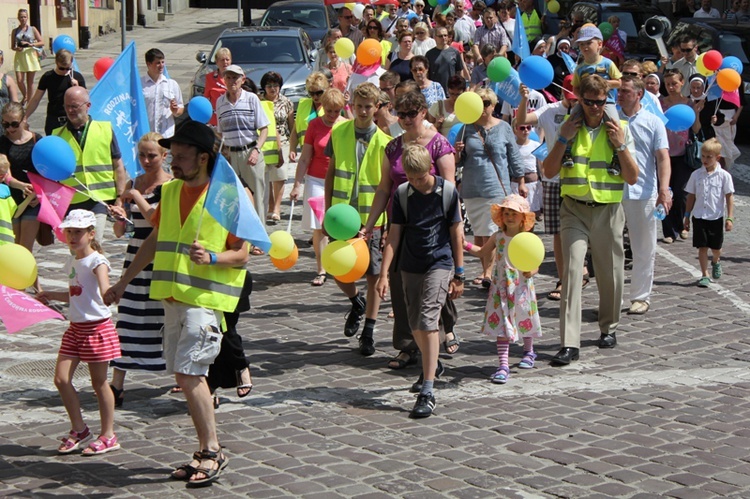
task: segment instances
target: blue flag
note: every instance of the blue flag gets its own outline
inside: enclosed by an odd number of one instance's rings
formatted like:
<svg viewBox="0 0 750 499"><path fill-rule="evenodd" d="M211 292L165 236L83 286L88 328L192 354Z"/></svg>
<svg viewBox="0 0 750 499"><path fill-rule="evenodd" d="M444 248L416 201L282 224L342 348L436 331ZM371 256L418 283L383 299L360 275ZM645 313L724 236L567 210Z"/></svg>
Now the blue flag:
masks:
<svg viewBox="0 0 750 499"><path fill-rule="evenodd" d="M657 103L655 99L644 94L641 100L641 105L643 109L650 112L660 118L662 122L666 125L668 120L661 108Z"/></svg>
<svg viewBox="0 0 750 499"><path fill-rule="evenodd" d="M271 242L263 224L260 220L255 209L235 172L223 156L219 154L213 169L204 207L207 212L224 228L236 236L249 242L267 252L271 246Z"/></svg>
<svg viewBox="0 0 750 499"><path fill-rule="evenodd" d="M709 101L713 101L718 99L722 97L723 91L716 82L716 76L714 75L707 78L707 86L708 88L706 100Z"/></svg>
<svg viewBox="0 0 750 499"><path fill-rule="evenodd" d="M122 159L126 169L131 178L135 178L142 171L137 156L137 143L144 134L150 131L142 87L136 60L135 42L131 42L120 55L112 66L90 92L90 99L91 103L90 114L93 119L110 122L122 154Z"/></svg>
<svg viewBox="0 0 750 499"><path fill-rule="evenodd" d="M511 68L511 73L504 81L492 83L490 87L493 92L504 101L509 103L513 108L518 107L521 100L521 96L519 88L521 82L518 72L514 69Z"/></svg>
<svg viewBox="0 0 750 499"><path fill-rule="evenodd" d="M538 147L533 150L532 153L539 161L544 161L546 158L548 154L548 147L547 142L543 143Z"/></svg>
<svg viewBox="0 0 750 499"><path fill-rule="evenodd" d="M513 52L519 56L522 60L530 56L531 52L522 19L522 14L519 7L516 7L516 14L513 41Z"/></svg>
<svg viewBox="0 0 750 499"><path fill-rule="evenodd" d="M576 63L570 55L564 52L560 51L560 54L569 72L569 73L574 74L576 66Z"/></svg>

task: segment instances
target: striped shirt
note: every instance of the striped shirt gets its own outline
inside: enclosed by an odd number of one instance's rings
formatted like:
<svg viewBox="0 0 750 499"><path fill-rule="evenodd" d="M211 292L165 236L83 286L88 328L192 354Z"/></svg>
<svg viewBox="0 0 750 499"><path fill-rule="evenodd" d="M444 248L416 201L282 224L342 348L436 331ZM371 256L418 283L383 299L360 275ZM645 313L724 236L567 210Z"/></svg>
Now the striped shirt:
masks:
<svg viewBox="0 0 750 499"><path fill-rule="evenodd" d="M218 118L218 129L223 135L225 145L233 147L240 147L245 146L258 139L258 130L269 126L270 122L262 108L259 98L255 94L242 90L241 94L235 103L230 102L226 93L217 99L216 114Z"/></svg>

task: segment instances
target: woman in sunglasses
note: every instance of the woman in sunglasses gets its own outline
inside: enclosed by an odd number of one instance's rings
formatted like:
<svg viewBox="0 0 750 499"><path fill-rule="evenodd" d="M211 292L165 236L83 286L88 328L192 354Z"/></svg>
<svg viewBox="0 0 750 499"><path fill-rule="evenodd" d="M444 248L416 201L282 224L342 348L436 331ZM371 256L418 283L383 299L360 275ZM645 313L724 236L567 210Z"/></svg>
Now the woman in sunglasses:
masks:
<svg viewBox="0 0 750 499"><path fill-rule="evenodd" d="M483 112L474 124L466 125L459 131L455 145L458 166L463 166L461 187L463 198L474 235L473 245L483 246L498 229L490 215L490 205L501 203L505 196L511 193L511 180L518 182L518 192L525 197L527 193L523 169L514 134L509 124L493 116L493 111L497 102L497 96L490 89L482 88L475 91L483 100ZM491 284L491 275L494 255L488 258L482 258L482 274L472 281L476 284L488 289Z"/></svg>
<svg viewBox="0 0 750 499"><path fill-rule="evenodd" d="M17 102L11 102L2 107L1 115L4 133L0 138L0 154L6 155L10 163L10 173L12 177L30 188L28 173L38 174L32 160L32 150L37 141L42 138L39 134L27 130L25 126L26 121L23 106ZM13 219L13 228L17 243L32 251L37 236L40 232L40 223L37 219L40 207L38 202L35 198L21 213L19 217ZM11 194L16 204L20 206L28 194L34 191L12 189ZM34 285L37 291L41 291L38 282ZM49 225L46 229L49 233Z"/></svg>
<svg viewBox="0 0 750 499"><path fill-rule="evenodd" d="M415 37L412 46L412 53L415 55L426 55L427 51L428 51L436 46L435 40L429 36L429 25L423 22L418 22L414 28L414 33Z"/></svg>
<svg viewBox="0 0 750 499"><path fill-rule="evenodd" d="M425 118L427 114L427 101L421 92L414 90L398 96L396 100L396 107L399 124L404 129L404 133L393 140L386 146L382 169L382 174L365 228L367 234L371 234L376 222L392 198L398 186L407 181L401 161L401 157L405 144L416 144L426 147L430 154L432 162L431 173L438 175L455 184L455 163L453 148L447 140L434 129L425 127ZM390 369L399 369L416 364L418 349L411 333L402 289L400 272L395 272L390 268L389 275L394 316L393 337L393 346L400 353L388 362ZM446 333L443 342L447 353L454 354L459 347L458 337L452 331L457 318L454 302L449 300L441 315ZM417 393L421 388L419 380L411 389ZM442 372L442 367L439 363L438 371Z"/></svg>
<svg viewBox="0 0 750 499"><path fill-rule="evenodd" d="M371 19L367 24L365 28L365 38L369 38L378 40L382 48L381 65L385 66L392 49L392 41L384 39L385 36L383 28L381 23L375 19Z"/></svg>

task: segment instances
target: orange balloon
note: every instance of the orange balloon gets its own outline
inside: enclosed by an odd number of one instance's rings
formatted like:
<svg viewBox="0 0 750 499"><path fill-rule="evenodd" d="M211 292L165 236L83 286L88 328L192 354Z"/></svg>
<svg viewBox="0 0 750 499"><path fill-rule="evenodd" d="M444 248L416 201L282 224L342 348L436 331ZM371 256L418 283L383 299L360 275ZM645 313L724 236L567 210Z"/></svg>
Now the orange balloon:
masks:
<svg viewBox="0 0 750 499"><path fill-rule="evenodd" d="M345 283L353 283L363 277L370 263L370 254L367 241L361 238L354 238L347 241L354 246L357 255L355 264L351 271L341 276L336 277L336 280Z"/></svg>
<svg viewBox="0 0 750 499"><path fill-rule="evenodd" d="M287 270L293 267L297 262L299 255L298 249L296 245L295 245L291 254L286 257L282 259L277 259L273 257L270 257L271 261L276 268L280 270Z"/></svg>
<svg viewBox="0 0 750 499"><path fill-rule="evenodd" d="M359 63L365 66L373 65L381 60L382 47L378 40L368 38L361 42L356 51L356 58Z"/></svg>
<svg viewBox="0 0 750 499"><path fill-rule="evenodd" d="M717 74L716 81L719 87L726 92L732 92L738 89L742 83L742 80L739 74L736 70L730 68L721 69Z"/></svg>

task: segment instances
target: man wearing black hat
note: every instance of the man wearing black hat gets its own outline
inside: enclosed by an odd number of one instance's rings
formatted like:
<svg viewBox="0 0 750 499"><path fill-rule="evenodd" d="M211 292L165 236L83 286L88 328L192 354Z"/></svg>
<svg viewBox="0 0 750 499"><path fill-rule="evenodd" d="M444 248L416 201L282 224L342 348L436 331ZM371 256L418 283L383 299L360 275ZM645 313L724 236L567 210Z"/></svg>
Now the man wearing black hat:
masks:
<svg viewBox="0 0 750 499"><path fill-rule="evenodd" d="M180 466L171 473L172 478L187 481L189 487L207 485L216 479L228 462L218 441L211 395L206 379L209 367L219 352L221 341L220 325L223 312L231 312L236 308L245 277L244 265L248 259L248 244L230 233L203 209L215 156L214 149L214 134L207 125L190 120L179 127L172 138L159 140L160 145L171 149L174 180L163 185L161 202L152 217L153 231L143 244L122 278L104 294L107 304L119 301L128 283L150 262L154 261L150 299L162 300L165 310L163 340L165 361L185 395L200 445L191 462Z"/></svg>

